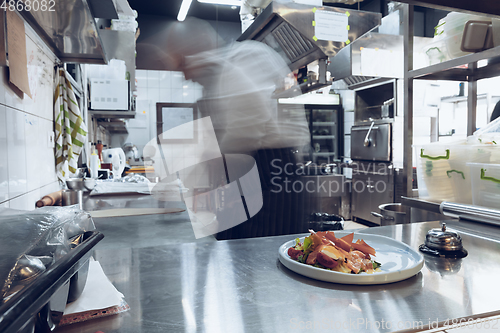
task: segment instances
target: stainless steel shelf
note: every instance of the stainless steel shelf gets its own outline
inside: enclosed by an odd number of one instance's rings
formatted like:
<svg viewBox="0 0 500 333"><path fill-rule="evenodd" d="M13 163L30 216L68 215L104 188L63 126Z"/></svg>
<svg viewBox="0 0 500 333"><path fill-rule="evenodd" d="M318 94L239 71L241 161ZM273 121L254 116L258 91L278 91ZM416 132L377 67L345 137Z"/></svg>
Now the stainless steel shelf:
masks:
<svg viewBox="0 0 500 333"><path fill-rule="evenodd" d="M500 46L454 59L438 64L418 69L413 69L412 56L414 48L414 27L414 11L413 4L432 8L471 13L479 13L494 17L500 16L500 1L480 0L473 1L461 0L397 0L409 5L404 5L403 10L404 60L405 76L403 81L404 97L404 131L405 135L403 163L405 171L403 185L403 191L409 198L412 194L412 169L413 119L413 79L442 80L459 81L468 82L467 113L467 134L470 135L475 131L476 125L477 101L477 80L500 76L500 63L496 60L500 60ZM482 60L489 60L486 66L479 68L477 63Z"/></svg>
<svg viewBox="0 0 500 333"><path fill-rule="evenodd" d="M409 71L409 77L415 79L439 80L468 81L471 76L476 80L494 77L500 75L500 63L496 62L493 64L473 70L467 67L463 67L481 60L500 60L500 46L494 48L457 58L437 64L415 70Z"/></svg>
<svg viewBox="0 0 500 333"><path fill-rule="evenodd" d="M94 118L113 119L131 119L135 118L136 111L123 111L101 110L88 110L89 115L93 116Z"/></svg>
<svg viewBox="0 0 500 333"><path fill-rule="evenodd" d="M102 126L111 133L116 134L128 134L128 129L127 131L126 123L123 121L110 121L112 122L110 122L102 121L97 123Z"/></svg>
<svg viewBox="0 0 500 333"><path fill-rule="evenodd" d="M318 81L309 81L311 82L306 82L299 85L294 86L291 88L281 92L273 94L272 98L276 99L281 98L289 98L317 90L327 86L329 86L333 83L330 80L325 83L321 83Z"/></svg>
<svg viewBox="0 0 500 333"><path fill-rule="evenodd" d="M397 0L400 2L406 3L412 5L422 6L432 8L445 10L450 11L456 11L470 13L478 13L485 14L489 16L500 16L500 2L496 1L488 0L476 0L472 1L464 0Z"/></svg>
<svg viewBox="0 0 500 333"><path fill-rule="evenodd" d="M441 102L451 103L466 102L468 101L468 96L448 96L450 97L445 97L441 98ZM492 98L500 98L500 96L494 95L485 94L481 94L477 96L477 100L486 99L489 97Z"/></svg>

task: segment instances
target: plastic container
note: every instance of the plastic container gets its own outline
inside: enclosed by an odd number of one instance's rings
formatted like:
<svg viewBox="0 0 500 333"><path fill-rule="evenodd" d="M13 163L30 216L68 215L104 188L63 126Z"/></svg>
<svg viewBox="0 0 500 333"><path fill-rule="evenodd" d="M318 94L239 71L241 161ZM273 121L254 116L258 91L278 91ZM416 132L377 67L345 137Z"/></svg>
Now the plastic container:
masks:
<svg viewBox="0 0 500 333"><path fill-rule="evenodd" d="M438 200L455 201L451 180L448 176L447 172L451 169L449 164L450 154L449 144L435 143L425 145L415 146L417 161L416 165L417 169L417 177L419 189L419 197Z"/></svg>
<svg viewBox="0 0 500 333"><path fill-rule="evenodd" d="M95 150L94 150L91 155L90 158L90 166L91 178L96 179L98 178L98 170L100 169L100 165L99 156L97 155Z"/></svg>
<svg viewBox="0 0 500 333"><path fill-rule="evenodd" d="M470 52L464 52L461 50L462 40L465 25L469 20L482 21L487 21L491 22L491 18L480 16L462 13L450 12L444 19L445 24L443 26L443 39L446 46L449 54L451 58L454 58L470 54Z"/></svg>
<svg viewBox="0 0 500 333"><path fill-rule="evenodd" d="M473 202L471 186L471 175L469 166L467 164L471 162L475 162L488 163L491 157L491 151L480 145L471 145L459 144L457 145L450 145L450 157L449 161L450 169L446 171L448 177L451 181L455 202L467 204L472 204Z"/></svg>
<svg viewBox="0 0 500 333"><path fill-rule="evenodd" d="M419 197L424 198L457 202L467 204L472 204L473 200L471 192L471 174L467 163L476 162L486 163L490 162L495 151L491 146L481 145L467 145L465 141L458 141L453 143L441 143L437 142L419 146L414 146L418 157L416 165L417 167L417 177L419 188Z"/></svg>
<svg viewBox="0 0 500 333"><path fill-rule="evenodd" d="M470 168L472 184L472 188L473 204L475 205L497 209L500 209L500 164L478 163L467 163Z"/></svg>
<svg viewBox="0 0 500 333"><path fill-rule="evenodd" d="M432 43L428 44L423 48L423 52L427 55L428 59L428 65L432 65L446 61L451 59L450 58L445 41L442 37L438 39L435 37Z"/></svg>

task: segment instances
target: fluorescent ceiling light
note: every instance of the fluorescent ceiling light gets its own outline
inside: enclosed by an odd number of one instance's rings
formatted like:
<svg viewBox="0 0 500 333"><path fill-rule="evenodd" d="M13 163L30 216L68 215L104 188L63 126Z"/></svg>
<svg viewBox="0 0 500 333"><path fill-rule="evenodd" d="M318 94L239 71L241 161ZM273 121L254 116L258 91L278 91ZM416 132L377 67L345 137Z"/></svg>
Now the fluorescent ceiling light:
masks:
<svg viewBox="0 0 500 333"><path fill-rule="evenodd" d="M240 0L198 0L198 2L202 3L206 3L224 5L237 6L241 6L242 1Z"/></svg>
<svg viewBox="0 0 500 333"><path fill-rule="evenodd" d="M178 21L184 21L186 17L190 7L192 0L183 0L177 17Z"/></svg>

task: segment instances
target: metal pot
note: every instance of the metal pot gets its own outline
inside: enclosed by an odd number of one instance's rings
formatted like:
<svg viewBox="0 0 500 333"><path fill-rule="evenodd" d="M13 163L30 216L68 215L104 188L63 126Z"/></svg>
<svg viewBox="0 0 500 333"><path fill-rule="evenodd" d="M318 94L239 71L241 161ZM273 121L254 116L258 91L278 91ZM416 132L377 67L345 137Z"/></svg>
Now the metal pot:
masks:
<svg viewBox="0 0 500 333"><path fill-rule="evenodd" d="M379 206L381 214L375 212L371 212L372 215L380 218L381 225L389 225L402 224L406 223L406 214L404 206L399 203L389 203L387 204L383 204Z"/></svg>
<svg viewBox="0 0 500 333"><path fill-rule="evenodd" d="M96 180L92 178L69 178L66 182L68 189L74 190L87 191L92 191L96 185Z"/></svg>

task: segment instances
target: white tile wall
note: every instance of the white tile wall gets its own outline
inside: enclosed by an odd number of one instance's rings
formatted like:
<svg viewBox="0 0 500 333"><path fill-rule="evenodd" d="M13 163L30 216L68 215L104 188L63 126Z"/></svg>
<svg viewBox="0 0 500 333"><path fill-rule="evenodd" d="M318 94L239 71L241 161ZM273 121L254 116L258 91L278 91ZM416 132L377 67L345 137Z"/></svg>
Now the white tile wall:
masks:
<svg viewBox="0 0 500 333"><path fill-rule="evenodd" d="M9 177L9 197L12 198L26 193L28 189L27 184L26 157L25 123L26 114L11 108L7 106L6 110L7 120L7 149Z"/></svg>
<svg viewBox="0 0 500 333"><path fill-rule="evenodd" d="M25 137L26 173L27 179L27 191L32 191L39 188L42 184L38 164L42 156L41 144L44 143L42 130L40 127L42 119L32 115L26 114L24 127Z"/></svg>
<svg viewBox="0 0 500 333"><path fill-rule="evenodd" d="M172 85L172 72L168 71L161 71L159 76L160 88L165 89L171 89Z"/></svg>
<svg viewBox="0 0 500 333"><path fill-rule="evenodd" d="M48 133L53 131L53 62L36 44L27 31L27 39L28 71L33 99L25 95L21 98L17 95L8 80L6 67L0 67L0 207L27 210L35 209L35 202L43 195L59 190L59 184L56 179L54 155L53 148L48 148Z"/></svg>
<svg viewBox="0 0 500 333"><path fill-rule="evenodd" d="M131 142L137 146L139 150L153 138L156 134L156 104L160 102L163 103L193 103L202 97L202 86L194 82L185 80L182 72L139 70L136 71L137 85L137 95L138 105L144 105L149 102L148 116L146 119L147 126L138 126L137 121L129 121L127 128L129 133L127 138L125 138L125 142Z"/></svg>
<svg viewBox="0 0 500 333"><path fill-rule="evenodd" d="M0 202L6 201L9 197L9 191L8 182L9 178L8 171L8 163L7 140L7 124L5 106L0 105Z"/></svg>

